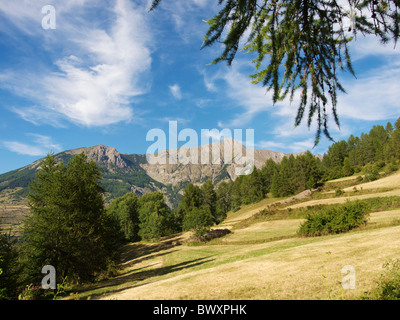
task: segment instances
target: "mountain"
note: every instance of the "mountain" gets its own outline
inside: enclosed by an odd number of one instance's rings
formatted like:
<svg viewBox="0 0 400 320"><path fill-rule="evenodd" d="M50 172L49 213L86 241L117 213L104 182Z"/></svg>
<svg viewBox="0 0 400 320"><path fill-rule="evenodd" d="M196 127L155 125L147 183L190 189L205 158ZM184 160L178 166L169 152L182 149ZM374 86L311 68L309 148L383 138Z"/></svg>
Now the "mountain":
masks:
<svg viewBox="0 0 400 320"><path fill-rule="evenodd" d="M139 195L150 192L157 191L164 193L170 206L175 207L178 203L185 187L191 182L195 184L201 184L208 180L216 184L224 180L235 180L240 172L245 168L245 163L249 164L254 152L254 166L260 168L269 159L279 162L286 156L291 154L260 149L248 149L235 140L226 139L221 142L192 148L184 147L173 150L164 150L159 153L150 155L130 154L121 154L115 148L102 145L81 148L65 151L55 155L57 161L62 161L66 163L74 156L83 152L87 155L88 159L94 161L102 168L103 178L102 183L106 191L106 199L110 200L129 192L133 192ZM15 195L26 196L29 183L42 163L42 158L25 167L0 175L0 190L20 188ZM175 163L169 159L176 159Z"/></svg>

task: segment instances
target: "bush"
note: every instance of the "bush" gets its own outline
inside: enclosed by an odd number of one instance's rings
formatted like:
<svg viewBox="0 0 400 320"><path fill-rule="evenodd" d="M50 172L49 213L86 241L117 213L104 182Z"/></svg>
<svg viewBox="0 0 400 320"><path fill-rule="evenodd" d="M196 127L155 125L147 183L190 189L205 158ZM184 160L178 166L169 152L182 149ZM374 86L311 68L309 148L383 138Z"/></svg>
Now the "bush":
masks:
<svg viewBox="0 0 400 320"><path fill-rule="evenodd" d="M367 206L359 201L354 202L348 202L342 205L325 209L322 210L314 214L308 214L307 219L300 227L297 234L304 236L316 236L346 232L367 223Z"/></svg>
<svg viewBox="0 0 400 320"><path fill-rule="evenodd" d="M345 192L341 189L339 188L335 190L335 196L338 197L342 196L344 193Z"/></svg>
<svg viewBox="0 0 400 320"><path fill-rule="evenodd" d="M366 293L366 295L361 297L361 299L368 300L400 300L400 259L393 259L395 260L390 260L383 265L385 272L381 274L380 278L377 282L377 287L371 291Z"/></svg>

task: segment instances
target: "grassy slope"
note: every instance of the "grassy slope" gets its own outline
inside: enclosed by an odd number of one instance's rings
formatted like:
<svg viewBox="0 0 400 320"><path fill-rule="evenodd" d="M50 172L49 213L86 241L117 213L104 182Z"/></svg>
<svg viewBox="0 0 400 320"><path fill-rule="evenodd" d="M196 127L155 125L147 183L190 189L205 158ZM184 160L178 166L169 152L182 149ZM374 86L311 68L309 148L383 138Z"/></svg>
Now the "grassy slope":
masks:
<svg viewBox="0 0 400 320"><path fill-rule="evenodd" d="M121 272L119 276L79 290L80 297L84 298L89 296L93 299L342 299L356 298L373 287L382 270L382 266L388 259L398 257L400 253L400 209L372 213L367 227L344 234L311 238L301 238L295 234L302 219L286 219L267 221L255 221L238 229L236 225L279 199L266 199L258 203L247 206L234 213L230 213L221 227L231 228L233 232L221 239L216 239L205 245L191 245L186 241L190 235L186 233L153 244L139 243L129 244L125 248ZM365 184L364 188L373 187L374 192L363 194L362 197L375 197L379 194L387 196L379 190L393 189L390 192L400 195L399 172L389 177L378 180L372 186ZM345 265L352 265L356 271L356 290L344 290L340 284L344 276L341 271ZM340 202L347 197L302 201L299 205L306 206L321 200L325 204Z"/></svg>

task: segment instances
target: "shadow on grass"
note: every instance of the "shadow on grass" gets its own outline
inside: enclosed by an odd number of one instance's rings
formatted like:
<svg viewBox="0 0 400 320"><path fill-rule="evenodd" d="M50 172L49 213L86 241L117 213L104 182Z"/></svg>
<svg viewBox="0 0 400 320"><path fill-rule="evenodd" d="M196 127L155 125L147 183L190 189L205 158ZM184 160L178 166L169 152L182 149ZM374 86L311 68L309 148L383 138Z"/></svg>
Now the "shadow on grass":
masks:
<svg viewBox="0 0 400 320"><path fill-rule="evenodd" d="M204 264L213 260L205 257L187 261L172 265L148 270L141 270L144 268L137 269L125 274L112 279L110 279L91 288L91 290L98 290L110 287L110 290L107 290L107 292L102 292L90 294L91 299L105 298L109 295L117 293L125 290L130 289L158 281L158 280L151 281L147 281L144 283L140 282L152 278L161 276L182 270L186 268L190 268ZM147 269L150 266L146 266ZM124 284L126 285L119 287Z"/></svg>
<svg viewBox="0 0 400 320"><path fill-rule="evenodd" d="M159 242L154 243L148 242L150 243L141 242L131 243L125 246L121 255L121 265L125 268L130 267L145 260L164 255L170 253L172 248L181 245L180 236L178 235L172 235L174 236L165 237Z"/></svg>

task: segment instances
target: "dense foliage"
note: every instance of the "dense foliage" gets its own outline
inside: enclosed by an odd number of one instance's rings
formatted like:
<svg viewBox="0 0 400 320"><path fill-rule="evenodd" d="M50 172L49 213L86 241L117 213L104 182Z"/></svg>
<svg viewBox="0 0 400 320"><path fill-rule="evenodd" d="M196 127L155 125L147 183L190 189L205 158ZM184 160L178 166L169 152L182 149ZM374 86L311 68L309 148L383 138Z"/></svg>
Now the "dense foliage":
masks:
<svg viewBox="0 0 400 320"><path fill-rule="evenodd" d="M16 239L12 238L11 233L0 230L0 300L5 299L9 299L13 297L17 296L18 284L18 280L20 269L18 263L18 253L16 247Z"/></svg>
<svg viewBox="0 0 400 320"><path fill-rule="evenodd" d="M136 241L140 239L139 234L139 212L138 197L134 194L129 192L124 195L116 199L108 206L107 211L116 225L118 225L121 235L126 241Z"/></svg>
<svg viewBox="0 0 400 320"><path fill-rule="evenodd" d="M149 240L157 240L161 237L173 234L175 232L179 231L175 217L173 213L166 203L163 193L158 192L154 192L146 194L139 198L138 205L139 203L139 234L142 239Z"/></svg>
<svg viewBox="0 0 400 320"><path fill-rule="evenodd" d="M355 228L366 224L368 215L368 209L366 205L358 201L350 202L340 205L320 210L317 213L309 214L306 221L302 223L298 231L298 234L304 236L317 236L340 233L349 231Z"/></svg>
<svg viewBox="0 0 400 320"><path fill-rule="evenodd" d="M346 140L337 142L331 145L324 157L322 162L325 172L324 178L328 180L352 175L363 170L366 175L367 180L373 180L379 177L379 170L386 166L389 173L398 169L398 162L400 158L400 117L393 126L389 121L385 127L376 124L368 133L362 133L359 138L352 135Z"/></svg>
<svg viewBox="0 0 400 320"><path fill-rule="evenodd" d="M57 272L57 282L60 282L66 276L77 281L92 281L101 272L106 270L111 262L117 260L118 245L114 236L115 231L109 217L105 211L103 193L103 189L100 183L101 175L100 170L93 161L87 163L87 158L83 153L76 156L66 165L62 162L56 163L54 156L50 155L44 160L36 175L36 179L31 182L28 198L31 213L24 223L22 246L25 271L30 281L38 281L42 277L40 270L45 265L53 265Z"/></svg>

